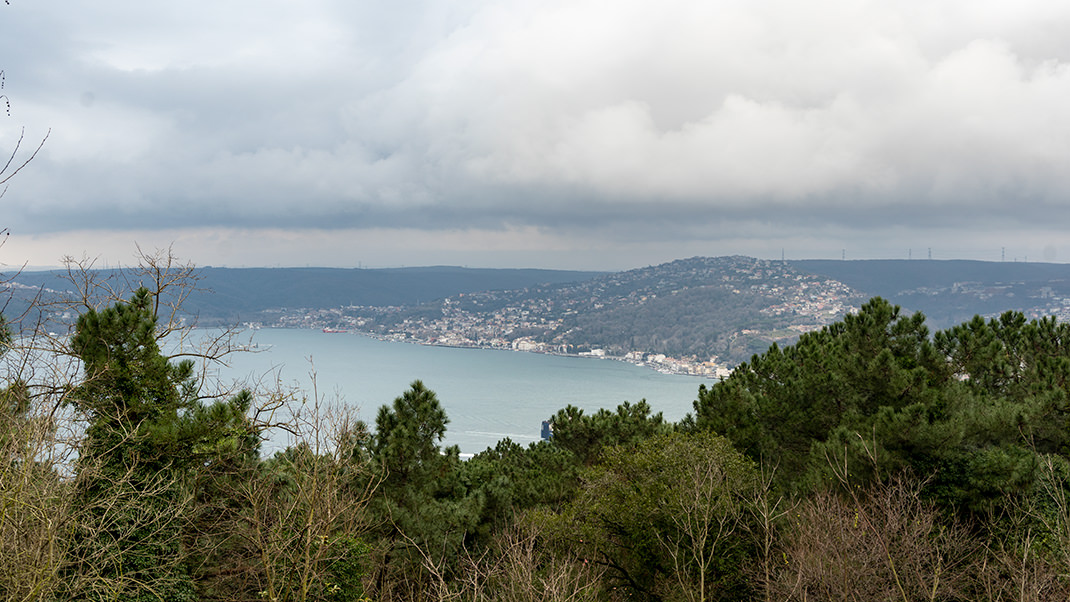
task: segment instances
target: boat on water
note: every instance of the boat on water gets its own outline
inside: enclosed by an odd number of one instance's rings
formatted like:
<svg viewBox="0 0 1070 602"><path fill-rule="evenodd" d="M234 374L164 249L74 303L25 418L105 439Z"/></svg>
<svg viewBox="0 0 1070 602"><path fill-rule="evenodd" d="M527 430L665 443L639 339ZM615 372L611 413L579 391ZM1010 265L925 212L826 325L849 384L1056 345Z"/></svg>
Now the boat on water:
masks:
<svg viewBox="0 0 1070 602"><path fill-rule="evenodd" d="M345 333L349 332L345 329L328 328L326 327L321 330L325 333Z"/></svg>

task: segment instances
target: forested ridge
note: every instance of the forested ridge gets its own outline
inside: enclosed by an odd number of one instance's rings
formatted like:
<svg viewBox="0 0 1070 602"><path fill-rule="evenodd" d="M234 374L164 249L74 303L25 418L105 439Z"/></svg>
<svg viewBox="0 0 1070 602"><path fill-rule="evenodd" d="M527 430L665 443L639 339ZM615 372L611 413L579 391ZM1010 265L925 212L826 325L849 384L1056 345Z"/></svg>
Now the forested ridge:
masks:
<svg viewBox="0 0 1070 602"><path fill-rule="evenodd" d="M523 288L540 284L578 281L598 276L600 272L538 269L487 269L446 266L360 269L325 268L240 268L206 267L198 269L196 287L191 291L182 308L185 314L197 315L203 325L263 320L265 311L336 308L346 306L413 306L461 293ZM12 308L21 312L31 294L40 291L52 296L70 288L66 270L17 273L11 280L19 286ZM104 277L122 272L121 268L108 269L94 264L93 271Z"/></svg>
<svg viewBox="0 0 1070 602"><path fill-rule="evenodd" d="M791 260L789 264L803 272L826 275L870 296L880 296L913 311L922 311L933 327L946 328L971 319L976 314L997 316L1004 311L1014 309L1030 315L1041 316L1058 314L1060 319L1067 320L1070 295L1070 266L1064 263L1048 263L1016 261L928 260Z"/></svg>
<svg viewBox="0 0 1070 602"><path fill-rule="evenodd" d="M436 395L418 380L379 409L370 425L312 392L252 384L234 389L212 382L209 366L234 350L225 335L196 350L175 343L185 332L175 317L193 269L157 255L120 281L82 280L65 307L79 315L69 336L52 336L46 323L32 336L15 336L5 327L0 418L0 597L9 600L1004 600L1066 600L1070 593L1070 326L1050 318L1028 320L1016 311L930 333L923 316L874 297L842 320L754 356L722 381L699 389L691 416L671 424L642 400L591 413L565 406L553 418L554 438L525 447L506 440L466 461L442 443L449 421ZM288 432L289 447L265 458L259 446L269 432Z"/></svg>

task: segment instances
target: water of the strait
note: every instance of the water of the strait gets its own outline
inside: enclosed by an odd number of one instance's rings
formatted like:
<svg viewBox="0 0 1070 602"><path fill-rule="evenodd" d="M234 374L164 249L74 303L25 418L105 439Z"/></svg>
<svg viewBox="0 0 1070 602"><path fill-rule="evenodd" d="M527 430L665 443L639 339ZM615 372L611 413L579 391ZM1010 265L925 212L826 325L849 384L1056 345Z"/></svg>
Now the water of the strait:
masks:
<svg viewBox="0 0 1070 602"><path fill-rule="evenodd" d="M253 332L252 342L260 352L232 354L229 368L222 371L223 378L258 378L276 369L282 382L311 392L310 372L315 371L317 388L321 397L359 409L359 417L373 428L377 409L403 393L417 378L435 392L450 420L444 444L459 446L463 454L477 453L507 437L523 445L539 439L541 423L569 403L591 413L601 408L615 409L621 402L645 399L655 412L662 412L667 420L677 421L690 412L700 384L710 381L697 377L670 375L619 361L496 350L438 347L377 340L361 335L293 329L264 329Z"/></svg>

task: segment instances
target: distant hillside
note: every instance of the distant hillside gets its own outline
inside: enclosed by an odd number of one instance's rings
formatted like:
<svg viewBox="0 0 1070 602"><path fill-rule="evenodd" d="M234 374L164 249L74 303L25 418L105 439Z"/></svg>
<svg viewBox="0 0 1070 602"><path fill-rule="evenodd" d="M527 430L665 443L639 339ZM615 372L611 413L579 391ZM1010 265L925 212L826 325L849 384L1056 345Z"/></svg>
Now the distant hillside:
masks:
<svg viewBox="0 0 1070 602"><path fill-rule="evenodd" d="M267 309L318 309L355 305L390 306L410 306L462 293L491 290L519 289L540 284L581 281L598 276L599 272L533 269L477 269L443 266L384 269L280 268L199 268L198 289L184 302L183 309L209 323L251 319ZM45 288L62 291L70 288L61 271L22 273L15 279L18 284L32 289ZM14 313L19 305L16 301L7 313ZM107 276L109 272L101 271L98 276ZM23 298L29 291L22 289Z"/></svg>
<svg viewBox="0 0 1070 602"><path fill-rule="evenodd" d="M734 364L768 348L772 342L789 343L802 333L839 319L870 297L880 295L910 311L924 311L933 330L964 322L976 314L992 317L1010 309L1032 316L1051 315L1070 322L1070 265L1059 264L916 260L828 260L774 261L735 256L693 258L617 273L524 269L473 269L443 266L390 269L270 268L205 268L198 270L200 289L188 298L183 307L203 325L257 321L266 326L305 327L342 327L428 343L574 352L599 349L610 355L662 354L704 361L716 355L721 363ZM18 316L27 298L43 288L63 291L69 287L58 272L22 273L8 289L4 314Z"/></svg>
<svg viewBox="0 0 1070 602"><path fill-rule="evenodd" d="M658 353L699 360L717 356L722 363L735 364L767 349L771 343L790 343L802 333L838 320L872 296L882 296L910 311L923 311L933 331L969 320L975 315L994 316L1008 310L1019 310L1031 317L1051 315L1070 321L1070 266L1057 264L996 263L971 261L773 261L737 257L698 257L596 277L581 282L535 287L523 290L474 293L397 312L369 312L351 318L382 334L441 344L528 348L571 352L598 349L617 356L633 352Z"/></svg>
<svg viewBox="0 0 1070 602"><path fill-rule="evenodd" d="M605 347L613 353L641 350L672 355L705 358L715 355L732 363L748 358L754 353L765 351L772 342L795 339L802 330L817 328L838 319L864 301L863 297L837 282L809 276L776 262L737 256L712 258L698 257L600 277L575 285L573 296L580 307L562 318L562 332L551 339L576 345Z"/></svg>
<svg viewBox="0 0 1070 602"><path fill-rule="evenodd" d="M833 279L805 274L781 262L738 257L696 258L600 276L580 282L534 287L523 290L467 294L402 312L368 312L353 316L362 326L385 335L401 335L420 341L457 345L534 347L549 351L579 352L600 349L610 355L622 356L631 352L672 355L706 361L717 355L721 363L735 363L767 349L770 343L791 341L801 333L835 321L866 299Z"/></svg>
<svg viewBox="0 0 1070 602"><path fill-rule="evenodd" d="M221 310L256 311L272 308L316 308L346 306L408 306L469 292L516 289L542 284L582 281L600 275L594 272L529 269L477 269L443 266L385 269L282 268L244 269L209 268L203 269L201 285L211 290L214 294L201 294L192 299L194 306L218 315Z"/></svg>
<svg viewBox="0 0 1070 602"><path fill-rule="evenodd" d="M829 276L871 296L879 295L912 311L921 311L927 316L930 328L943 328L963 322L978 314L991 316L1010 310L1021 311L1031 316L1055 315L1065 320L1070 318L1067 306L1070 299L1070 264L1007 262L989 262L958 260L866 260L847 261L825 260L803 260L787 262L801 271Z"/></svg>

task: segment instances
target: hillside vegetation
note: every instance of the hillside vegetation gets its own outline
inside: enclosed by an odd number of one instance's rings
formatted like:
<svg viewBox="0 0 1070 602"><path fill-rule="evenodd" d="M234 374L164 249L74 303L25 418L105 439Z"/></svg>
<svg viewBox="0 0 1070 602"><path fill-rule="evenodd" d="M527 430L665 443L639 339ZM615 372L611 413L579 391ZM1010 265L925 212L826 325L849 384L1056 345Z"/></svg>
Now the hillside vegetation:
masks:
<svg viewBox="0 0 1070 602"><path fill-rule="evenodd" d="M600 276L579 282L532 287L520 290L466 294L405 311L366 310L352 315L369 320L361 327L384 334L403 334L420 341L445 338L442 333L451 333L450 344L492 346L507 346L519 339L530 339L545 351L572 352L600 349L620 357L632 352L670 355L705 361L715 356L732 365L768 348L773 341L793 341L800 332L817 329L841 317L865 298L833 279L801 273L782 263L743 257L693 258L645 268Z"/></svg>

